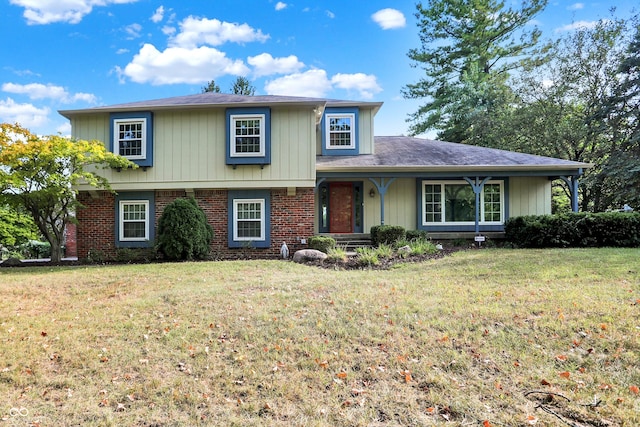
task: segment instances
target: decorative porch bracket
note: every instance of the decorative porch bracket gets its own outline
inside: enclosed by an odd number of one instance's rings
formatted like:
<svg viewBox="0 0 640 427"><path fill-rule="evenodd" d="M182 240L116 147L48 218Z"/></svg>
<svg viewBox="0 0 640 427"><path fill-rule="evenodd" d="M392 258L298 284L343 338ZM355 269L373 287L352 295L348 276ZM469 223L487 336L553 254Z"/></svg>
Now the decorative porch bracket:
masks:
<svg viewBox="0 0 640 427"><path fill-rule="evenodd" d="M468 177L464 177L464 180L468 182L471 186L474 192L475 196L475 231L476 235L480 234L479 226L480 216L480 198L484 184L493 177L488 176L481 180L480 181L480 177L475 177L475 181Z"/></svg>
<svg viewBox="0 0 640 427"><path fill-rule="evenodd" d="M314 189L314 193L316 193L320 186L326 179L327 178L321 178L317 180L316 185Z"/></svg>
<svg viewBox="0 0 640 427"><path fill-rule="evenodd" d="M395 177L390 179L380 178L368 178L376 187L380 196L380 206L381 214L380 212L381 221L381 225L385 224L384 198L384 197L391 183L393 183L396 179Z"/></svg>
<svg viewBox="0 0 640 427"><path fill-rule="evenodd" d="M570 190L571 208L573 212L578 212L579 208L578 203L578 192L579 176L560 176L559 178L566 183Z"/></svg>

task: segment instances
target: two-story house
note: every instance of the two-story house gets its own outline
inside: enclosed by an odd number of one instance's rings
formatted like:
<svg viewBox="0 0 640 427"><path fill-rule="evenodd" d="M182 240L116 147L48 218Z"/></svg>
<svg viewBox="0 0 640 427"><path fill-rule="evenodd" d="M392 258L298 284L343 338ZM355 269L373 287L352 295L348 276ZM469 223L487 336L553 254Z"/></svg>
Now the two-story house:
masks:
<svg viewBox="0 0 640 427"><path fill-rule="evenodd" d="M232 257L247 248L254 248L266 256L277 255L283 241L296 250L313 234L368 233L371 226L382 224L400 225L408 229L423 229L439 237L460 233L500 233L507 217L551 212L551 180L562 177L573 191L573 207L577 208L577 182L587 164L486 148L408 137L374 137L374 119L382 104L378 102L358 102L286 96L247 96L213 93L193 95L59 112L71 121L73 137L102 140L110 150L139 164L137 169L102 171L116 193L96 190L89 186L79 186L79 201L86 207L78 212L77 243L78 256L85 259L93 250L113 258L118 248L151 248L154 244L156 224L165 206L178 197L194 197L207 215L215 233L212 249L217 256Z"/></svg>

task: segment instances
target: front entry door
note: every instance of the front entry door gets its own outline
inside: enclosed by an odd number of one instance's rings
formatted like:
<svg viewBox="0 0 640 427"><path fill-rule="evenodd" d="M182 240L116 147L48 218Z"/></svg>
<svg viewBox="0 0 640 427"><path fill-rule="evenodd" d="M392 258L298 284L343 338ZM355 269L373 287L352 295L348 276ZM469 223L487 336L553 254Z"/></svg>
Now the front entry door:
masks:
<svg viewBox="0 0 640 427"><path fill-rule="evenodd" d="M336 182L329 184L329 206L331 207L330 214L329 229L330 233L353 233L353 196L354 192L352 183L346 183Z"/></svg>

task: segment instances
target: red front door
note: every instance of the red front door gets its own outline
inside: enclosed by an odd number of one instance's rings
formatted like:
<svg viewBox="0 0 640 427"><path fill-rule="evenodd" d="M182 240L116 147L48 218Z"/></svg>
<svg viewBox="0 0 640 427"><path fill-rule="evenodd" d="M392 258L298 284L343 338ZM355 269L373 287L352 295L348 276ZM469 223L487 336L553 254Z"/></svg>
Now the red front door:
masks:
<svg viewBox="0 0 640 427"><path fill-rule="evenodd" d="M329 229L330 233L353 233L353 187L352 183L329 183L329 200L330 212Z"/></svg>

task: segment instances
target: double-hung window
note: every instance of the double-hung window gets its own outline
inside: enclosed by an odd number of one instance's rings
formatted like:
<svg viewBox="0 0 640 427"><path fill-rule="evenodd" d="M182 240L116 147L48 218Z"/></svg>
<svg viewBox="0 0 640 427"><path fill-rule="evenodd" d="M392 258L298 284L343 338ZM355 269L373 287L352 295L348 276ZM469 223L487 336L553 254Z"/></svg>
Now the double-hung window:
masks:
<svg viewBox="0 0 640 427"><path fill-rule="evenodd" d="M232 133L231 152L231 157L247 157L264 156L265 150L265 117L263 113L259 115L230 115Z"/></svg>
<svg viewBox="0 0 640 427"><path fill-rule="evenodd" d="M270 202L270 191L266 190L237 190L229 192L228 199L229 220L228 221L229 226L228 235L229 247L243 247L248 246L258 248L266 248L270 247L270 229L271 231L270 218L271 211Z"/></svg>
<svg viewBox="0 0 640 427"><path fill-rule="evenodd" d="M116 153L131 160L142 159L146 159L146 119L116 119L114 122L114 129Z"/></svg>
<svg viewBox="0 0 640 427"><path fill-rule="evenodd" d="M422 226L448 224L453 225L474 224L476 216L476 207L475 194L471 185L464 181L422 181ZM502 224L504 220L504 190L502 181L488 181L482 188L480 195L480 211L479 220L481 224Z"/></svg>
<svg viewBox="0 0 640 427"><path fill-rule="evenodd" d="M234 240L241 241L252 241L257 240L261 241L265 239L265 232L264 199L239 199L234 201Z"/></svg>
<svg viewBox="0 0 640 427"><path fill-rule="evenodd" d="M355 114L327 114L326 123L326 133L327 137L326 142L328 150L337 149L351 149L355 148L355 125L354 127L355 118Z"/></svg>
<svg viewBox="0 0 640 427"><path fill-rule="evenodd" d="M256 108L230 108L226 110L226 130L227 136L226 159L226 163L230 165L245 165L256 164L261 165L270 164L271 148L271 112L269 108L265 107L260 107Z"/></svg>
<svg viewBox="0 0 640 427"><path fill-rule="evenodd" d="M111 122L110 139L110 150L114 153L122 156L143 167L153 166L153 116L151 112L128 112L124 113L111 113L110 118Z"/></svg>
<svg viewBox="0 0 640 427"><path fill-rule="evenodd" d="M358 128L359 112L358 108L344 107L327 107L323 118L322 129L323 138L322 149L322 155L326 155L330 156L337 155L357 155L359 147L358 140Z"/></svg>
<svg viewBox="0 0 640 427"><path fill-rule="evenodd" d="M120 220L119 227L120 233L119 240L123 242L140 241L149 241L149 200L122 200L119 207L120 215Z"/></svg>

